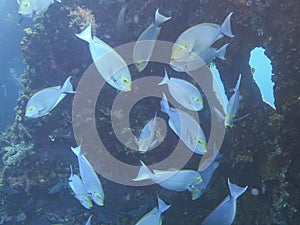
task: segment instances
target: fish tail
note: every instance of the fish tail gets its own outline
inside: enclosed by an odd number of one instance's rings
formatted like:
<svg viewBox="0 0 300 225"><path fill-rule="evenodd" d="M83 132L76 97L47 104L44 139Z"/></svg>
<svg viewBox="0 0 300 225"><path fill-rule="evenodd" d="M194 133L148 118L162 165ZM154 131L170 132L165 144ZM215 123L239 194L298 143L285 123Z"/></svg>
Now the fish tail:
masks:
<svg viewBox="0 0 300 225"><path fill-rule="evenodd" d="M226 58L225 57L227 46L230 44L228 43L224 45L216 51L216 57L220 59L225 60Z"/></svg>
<svg viewBox="0 0 300 225"><path fill-rule="evenodd" d="M142 161L140 161L142 165L140 168L139 172L136 178L132 179L134 181L140 181L150 179L152 179L153 175L153 174L148 168Z"/></svg>
<svg viewBox="0 0 300 225"><path fill-rule="evenodd" d="M79 34L75 34L77 37L89 43L92 41L92 27L91 22L88 27L80 33Z"/></svg>
<svg viewBox="0 0 300 225"><path fill-rule="evenodd" d="M166 69L165 68L165 72L163 80L157 85L160 85L167 84L169 80L168 74Z"/></svg>
<svg viewBox="0 0 300 225"><path fill-rule="evenodd" d="M157 26L158 26L163 23L172 18L170 17L166 17L163 15L159 13L159 9L157 9L155 15L155 20L154 24Z"/></svg>
<svg viewBox="0 0 300 225"><path fill-rule="evenodd" d="M221 26L221 30L222 34L223 34L229 37L234 37L233 33L232 35L230 20L233 13L232 11L226 18Z"/></svg>
<svg viewBox="0 0 300 225"><path fill-rule="evenodd" d="M237 92L239 89L240 84L241 80L241 74L240 74L237 82L234 89L234 92Z"/></svg>
<svg viewBox="0 0 300 225"><path fill-rule="evenodd" d="M71 149L76 156L79 156L81 153L81 146L77 146L79 147L74 147L76 148L71 147Z"/></svg>
<svg viewBox="0 0 300 225"><path fill-rule="evenodd" d="M158 195L157 197L158 203L158 211L162 213L164 212L169 208L170 208L171 205L167 205L161 198L160 199Z"/></svg>
<svg viewBox="0 0 300 225"><path fill-rule="evenodd" d="M164 93L163 92L163 97L161 101L160 100L161 111L166 112L164 113L168 113L169 109L169 106L168 101Z"/></svg>
<svg viewBox="0 0 300 225"><path fill-rule="evenodd" d="M64 93L75 93L75 90L74 92L73 87L70 81L71 77L72 76L69 76L64 83L61 89L61 92Z"/></svg>
<svg viewBox="0 0 300 225"><path fill-rule="evenodd" d="M248 186L244 187L241 187L230 182L229 177L228 179L228 185L230 192L231 197L235 198L235 199L239 197L241 195L247 190Z"/></svg>

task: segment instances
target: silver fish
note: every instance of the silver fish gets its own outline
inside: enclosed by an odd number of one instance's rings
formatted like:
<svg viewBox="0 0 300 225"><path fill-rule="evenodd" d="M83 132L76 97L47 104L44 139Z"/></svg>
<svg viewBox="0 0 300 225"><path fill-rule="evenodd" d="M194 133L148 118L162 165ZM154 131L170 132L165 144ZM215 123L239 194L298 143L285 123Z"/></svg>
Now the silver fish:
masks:
<svg viewBox="0 0 300 225"><path fill-rule="evenodd" d="M126 63L123 59L113 48L103 41L97 37L92 35L92 28L90 23L87 28L79 34L76 34L77 37L89 43L89 47L90 53L94 63L98 71L104 79L107 82L113 87L118 90L125 91L131 91L131 75Z"/></svg>
<svg viewBox="0 0 300 225"><path fill-rule="evenodd" d="M235 217L236 211L236 201L239 196L240 196L247 190L248 186L244 187L240 187L230 182L229 178L228 180L228 186L230 191L230 195L227 196L217 207L203 222L202 225L231 225Z"/></svg>
<svg viewBox="0 0 300 225"><path fill-rule="evenodd" d="M60 86L51 87L43 89L34 94L29 100L26 106L26 109L25 116L31 118L36 118L41 117L46 115L57 106L58 103L65 97L67 93L74 93L72 85L70 81L71 77L72 76L69 76L64 83L62 87Z"/></svg>
<svg viewBox="0 0 300 225"><path fill-rule="evenodd" d="M81 147L79 146L75 148L71 147L72 150L77 157L78 159L80 175L82 179L84 186L86 189L91 195L92 200L98 205L101 206L105 205L104 204L104 194L102 186L100 181L96 173L91 165L85 157L81 152Z"/></svg>
<svg viewBox="0 0 300 225"><path fill-rule="evenodd" d="M158 207L153 208L153 209L142 217L136 224L137 225L162 225L162 221L161 214L167 210L170 206L171 205L167 205L163 200L158 197L157 196L158 203Z"/></svg>
<svg viewBox="0 0 300 225"><path fill-rule="evenodd" d="M18 13L23 16L33 18L44 14L48 9L50 5L54 3L54 0L16 0L19 6ZM61 1L59 0L55 0L57 2L61 3Z"/></svg>
<svg viewBox="0 0 300 225"><path fill-rule="evenodd" d="M172 18L170 17L166 17L162 15L159 13L159 9L157 9L155 15L155 19L154 23L153 23L147 27L139 37L135 44L133 52L133 58L136 67L139 72L143 71L146 67L147 66L152 54L155 42L153 41L156 41L161 29L160 25L170 19ZM150 42L144 42L146 41L152 41Z"/></svg>
<svg viewBox="0 0 300 225"><path fill-rule="evenodd" d="M82 181L78 175L73 174L73 171L71 166L70 165L71 173L71 174L69 178L69 185L75 195L75 198L78 199L81 204L87 209L93 208L92 207L92 201L91 196L87 191Z"/></svg>

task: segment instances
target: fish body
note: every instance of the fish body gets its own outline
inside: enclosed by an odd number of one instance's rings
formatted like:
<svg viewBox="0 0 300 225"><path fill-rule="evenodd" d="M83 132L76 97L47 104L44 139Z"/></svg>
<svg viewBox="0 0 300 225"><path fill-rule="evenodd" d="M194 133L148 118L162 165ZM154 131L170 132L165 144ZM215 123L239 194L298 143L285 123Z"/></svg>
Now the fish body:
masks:
<svg viewBox="0 0 300 225"><path fill-rule="evenodd" d="M230 182L229 178L228 180L228 184L230 192L230 196L229 194L217 207L203 222L202 225L231 225L235 217L236 211L236 199L246 191L248 187L240 187Z"/></svg>
<svg viewBox="0 0 300 225"><path fill-rule="evenodd" d="M89 48L91 56L96 67L98 71L104 79L107 82L113 87L121 91L131 91L131 75L126 63L123 59L113 48L103 41L97 37L92 35L91 23L87 28L79 34L76 34L77 37L89 43Z"/></svg>
<svg viewBox="0 0 300 225"><path fill-rule="evenodd" d="M48 9L50 5L54 3L54 0L17 0L18 6L19 6L18 13L23 16L26 17L32 18L43 15ZM56 0L57 2L61 2L60 0Z"/></svg>
<svg viewBox="0 0 300 225"><path fill-rule="evenodd" d="M26 109L25 116L31 118L36 118L44 116L48 114L51 110L55 108L60 101L66 96L66 93L74 93L72 85L70 81L71 77L71 76L66 79L66 80L63 86L58 86L46 88L39 91L32 96L29 100L27 104Z"/></svg>
<svg viewBox="0 0 300 225"><path fill-rule="evenodd" d="M182 79L174 78L169 78L166 69L165 71L165 75L163 79L159 84L160 85L167 84L170 93L175 100L180 104L186 108L193 111L199 111L203 109L203 100L202 96L200 92L194 85L189 82Z"/></svg>
<svg viewBox="0 0 300 225"><path fill-rule="evenodd" d="M142 166L141 167L137 176L132 180L137 181L147 180L149 179L153 181L162 187L169 190L181 192L187 190L191 192L195 191L196 187L202 182L202 179L198 171L190 170L176 170L172 169L163 171L161 170L153 170L153 173L149 170L147 166L141 161Z"/></svg>
<svg viewBox="0 0 300 225"><path fill-rule="evenodd" d="M175 133L184 143L190 150L197 154L203 154L207 152L207 148L206 144L207 144L205 135L202 129L198 123L194 118L184 111L177 109L169 107L168 101L164 93L163 98L160 103L162 111L168 114L169 118L168 123L170 127Z"/></svg>
<svg viewBox="0 0 300 225"><path fill-rule="evenodd" d="M137 225L161 225L162 223L162 221L161 214L167 210L170 206L171 205L167 205L163 200L158 197L158 207L153 208L153 209L142 217L136 224Z"/></svg>
<svg viewBox="0 0 300 225"><path fill-rule="evenodd" d="M234 120L236 116L237 110L238 112L241 97L240 95L239 86L240 88L241 75L239 75L239 77L234 89L234 93L229 100L227 105L226 108L225 125L227 127L232 127Z"/></svg>
<svg viewBox="0 0 300 225"><path fill-rule="evenodd" d="M79 146L75 148L71 147L72 150L77 157L78 159L80 175L82 179L84 185L86 189L91 195L92 200L98 205L101 206L105 205L104 204L104 194L103 190L102 185L96 173L91 165L85 157L81 152L81 147Z"/></svg>
<svg viewBox="0 0 300 225"><path fill-rule="evenodd" d="M189 56L190 57L192 53L199 55L203 53L207 49L216 41L224 35L230 37L234 37L231 31L230 19L232 14L231 12L226 18L221 26L216 24L206 23L200 24L193 26L182 33L177 39L172 49L171 61L170 63L171 65L173 60L178 61L190 61Z"/></svg>
<svg viewBox="0 0 300 225"><path fill-rule="evenodd" d="M200 171L199 173L202 179L202 182L198 184L193 184L191 187L192 192L191 190L193 200L196 199L200 198L201 196L204 192L209 184L214 172L218 167L220 162L214 161L203 171ZM219 158L218 155L215 160ZM221 155L220 152L219 155Z"/></svg>
<svg viewBox="0 0 300 225"><path fill-rule="evenodd" d="M137 142L139 146L139 151L142 153L144 153L153 147L157 142L157 140L155 136L157 120L156 114L155 117L148 122L144 127L141 132L138 140L137 141Z"/></svg>
<svg viewBox="0 0 300 225"><path fill-rule="evenodd" d="M142 42L145 41L156 41L161 29L160 25L170 19L172 17L166 17L159 13L159 9L157 9L155 15L155 19L154 23L153 23L147 27L139 37L135 44L133 52L133 58L136 67L139 72L143 71L146 67L147 66L152 54L155 42Z"/></svg>
<svg viewBox="0 0 300 225"><path fill-rule="evenodd" d="M75 198L78 199L81 204L87 209L93 208L92 207L92 200L83 183L79 176L74 174L73 173L72 166L71 169L71 174L69 178L69 185L75 195Z"/></svg>

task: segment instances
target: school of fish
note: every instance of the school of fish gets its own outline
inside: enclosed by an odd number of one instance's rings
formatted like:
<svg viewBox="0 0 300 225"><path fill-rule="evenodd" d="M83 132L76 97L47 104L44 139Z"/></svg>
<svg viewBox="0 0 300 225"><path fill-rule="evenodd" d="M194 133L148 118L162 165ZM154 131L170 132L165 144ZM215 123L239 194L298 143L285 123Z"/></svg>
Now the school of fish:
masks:
<svg viewBox="0 0 300 225"><path fill-rule="evenodd" d="M197 154L202 155L207 153L207 143L205 134L199 123L188 111L201 112L204 107L203 98L199 89L191 82L178 78L169 76L166 68L161 82L157 85L167 85L170 94L175 101L184 108L170 108L166 94L161 92L162 96L160 103L161 111L168 115L168 124L170 129L181 139L188 149ZM231 12L221 25L209 23L203 23L192 26L178 36L173 46L169 66L177 72L185 72L194 71L210 63L216 58L224 60L229 42L218 49L211 46L225 36L233 38L230 21L232 14ZM214 172L219 166L218 159L223 156L219 153L204 171L170 168L166 170L149 169L145 163L140 160L141 166L139 172L132 180L136 182L150 180L167 190L179 192L190 191L192 200L199 199L209 184ZM88 43L92 61L94 62L99 73L106 82L118 91L128 92L132 90L132 78L130 70L121 56L107 43L92 34L92 24L89 24L82 32L75 35L80 39ZM104 192L101 181L90 163L81 150L81 146L70 148L78 159L79 176L74 173L71 165L68 183L76 199L87 209L91 209L94 203L99 206L104 206ZM26 106L25 117L32 118L37 118L49 115L67 94L74 93L70 75L62 86L47 87L35 93L28 101ZM161 14L157 8L154 17L154 21L138 37L132 53L132 57L138 72L143 71L147 66L152 55L155 43L162 29L161 25L172 18ZM224 127L232 127L236 118L241 98L240 87L242 79L240 74L233 90L232 96L228 99L224 92L224 88L216 74L212 74L213 78L213 88L217 98L222 106L222 111L214 109L220 120L224 121ZM247 187L240 187L232 183L228 178L229 195L203 220L202 225L229 225L233 222L236 211L236 199L246 191ZM154 118L147 122L135 141L141 154L147 154L148 150L153 148L158 141L155 132L157 128L157 114ZM17 0L19 7L18 13L24 17L32 18L43 15L55 0ZM171 207L157 196L158 205L137 221L135 225L162 225L162 220L161 214ZM117 23L117 29L125 30L124 26L126 5L123 5ZM86 225L91 225L92 214L87 220Z"/></svg>

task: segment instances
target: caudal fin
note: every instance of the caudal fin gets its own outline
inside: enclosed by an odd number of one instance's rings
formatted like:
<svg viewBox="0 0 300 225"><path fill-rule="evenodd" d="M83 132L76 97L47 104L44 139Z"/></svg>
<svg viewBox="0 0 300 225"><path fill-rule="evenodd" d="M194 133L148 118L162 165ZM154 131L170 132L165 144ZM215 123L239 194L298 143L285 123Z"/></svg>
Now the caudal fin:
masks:
<svg viewBox="0 0 300 225"><path fill-rule="evenodd" d="M163 23L170 19L171 19L171 17L167 17L159 13L159 9L157 9L155 15L155 20L154 24L157 26L158 26Z"/></svg>
<svg viewBox="0 0 300 225"><path fill-rule="evenodd" d="M165 112L166 113L170 112L169 111L169 106L168 101L164 93L163 92L163 97L161 101L160 100L161 111Z"/></svg>
<svg viewBox="0 0 300 225"><path fill-rule="evenodd" d="M239 89L241 80L241 74L240 74L237 82L235 86L234 90L236 93Z"/></svg>
<svg viewBox="0 0 300 225"><path fill-rule="evenodd" d="M77 37L89 43L92 41L92 27L91 22L88 27L79 34L75 34Z"/></svg>
<svg viewBox="0 0 300 225"><path fill-rule="evenodd" d="M140 168L138 175L133 179L131 180L136 181L140 181L150 179L152 179L153 175L153 174L148 168L142 161L140 161L142 165Z"/></svg>
<svg viewBox="0 0 300 225"><path fill-rule="evenodd" d="M72 76L69 76L64 83L61 89L61 92L64 93L75 93L75 90L74 92L73 87L70 81L71 77Z"/></svg>
<svg viewBox="0 0 300 225"><path fill-rule="evenodd" d="M79 156L81 153L81 146L77 146L79 147L73 147L75 148L71 147L71 149L76 156Z"/></svg>
<svg viewBox="0 0 300 225"><path fill-rule="evenodd" d="M157 85L160 85L167 84L169 80L168 74L166 69L165 68L165 72L163 80Z"/></svg>
<svg viewBox="0 0 300 225"><path fill-rule="evenodd" d="M227 59L225 57L227 46L230 44L228 43L224 45L216 51L216 58L218 58L223 60Z"/></svg>
<svg viewBox="0 0 300 225"><path fill-rule="evenodd" d="M221 26L221 33L225 35L226 36L230 37L234 37L234 35L232 33L231 29L231 25L230 20L233 13L232 11L226 18Z"/></svg>
<svg viewBox="0 0 300 225"><path fill-rule="evenodd" d="M230 182L229 177L228 179L228 185L230 192L231 197L235 198L235 199L239 197L241 195L247 190L248 186L244 187L241 187Z"/></svg>
<svg viewBox="0 0 300 225"><path fill-rule="evenodd" d="M165 212L166 210L170 208L171 205L167 205L161 198L160 199L158 195L157 197L158 203L158 211L161 213Z"/></svg>

